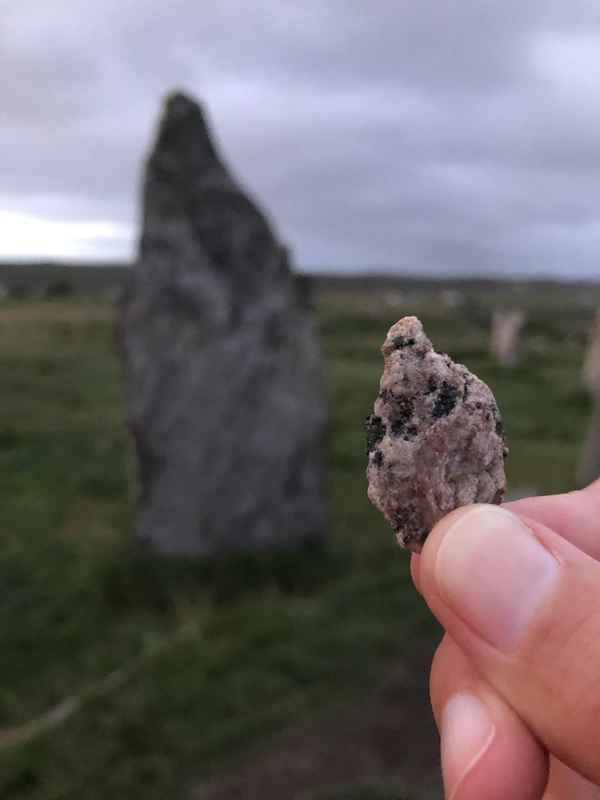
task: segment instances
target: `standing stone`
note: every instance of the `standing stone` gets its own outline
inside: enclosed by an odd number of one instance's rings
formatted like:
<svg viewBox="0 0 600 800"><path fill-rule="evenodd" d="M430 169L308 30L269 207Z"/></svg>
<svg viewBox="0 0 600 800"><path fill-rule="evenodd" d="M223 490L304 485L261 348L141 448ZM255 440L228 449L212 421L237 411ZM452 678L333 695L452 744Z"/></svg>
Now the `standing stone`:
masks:
<svg viewBox="0 0 600 800"><path fill-rule="evenodd" d="M586 437L583 446L577 477L578 486L585 486L600 477L600 312L598 312L592 327L589 345L584 363L582 376L583 382L590 393L594 404L594 408Z"/></svg>
<svg viewBox="0 0 600 800"><path fill-rule="evenodd" d="M593 397L600 399L600 312L598 310L591 328L588 347L584 361L582 373L582 379L585 386Z"/></svg>
<svg viewBox="0 0 600 800"><path fill-rule="evenodd" d="M211 139L201 107L178 92L168 97L154 147L145 172L143 227L138 257L122 305L121 330L125 361L128 416L138 455L141 489L137 536L157 552L176 555L206 555L296 546L325 536L324 440L326 413L320 348L305 294L290 271L286 249L278 242L264 214L241 189L225 167Z"/></svg>
<svg viewBox="0 0 600 800"><path fill-rule="evenodd" d="M495 310L493 315L490 342L490 352L499 365L510 367L516 366L519 360L520 338L525 319L524 313L520 310L505 311L501 310Z"/></svg>

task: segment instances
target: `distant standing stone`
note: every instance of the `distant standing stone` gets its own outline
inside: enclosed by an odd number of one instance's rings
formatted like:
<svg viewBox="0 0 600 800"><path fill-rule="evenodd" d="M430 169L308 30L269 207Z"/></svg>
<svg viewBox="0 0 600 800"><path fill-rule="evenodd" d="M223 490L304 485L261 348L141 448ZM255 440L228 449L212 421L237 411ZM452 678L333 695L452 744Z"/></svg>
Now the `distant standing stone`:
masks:
<svg viewBox="0 0 600 800"><path fill-rule="evenodd" d="M594 406L592 415L582 450L577 475L577 484L584 487L600 477L600 312L598 312L591 330L589 344L584 363L582 376L583 382L590 393Z"/></svg>
<svg viewBox="0 0 600 800"><path fill-rule="evenodd" d="M225 167L211 139L201 107L178 92L167 99L156 142L145 169L143 229L138 257L122 304L121 331L125 362L128 417L136 443L141 484L137 537L159 553L177 555L207 555L293 546L325 536L324 440L326 412L320 350L312 316L305 297L290 270L286 249L278 242L264 214L240 188Z"/></svg>
<svg viewBox="0 0 600 800"><path fill-rule="evenodd" d="M592 396L600 400L600 311L598 311L593 322L590 332L588 347L584 361L582 373L582 379L584 384Z"/></svg>
<svg viewBox="0 0 600 800"><path fill-rule="evenodd" d="M490 352L500 366L511 367L517 366L519 360L521 333L525 320L525 316L522 310L496 310L493 315L490 342Z"/></svg>

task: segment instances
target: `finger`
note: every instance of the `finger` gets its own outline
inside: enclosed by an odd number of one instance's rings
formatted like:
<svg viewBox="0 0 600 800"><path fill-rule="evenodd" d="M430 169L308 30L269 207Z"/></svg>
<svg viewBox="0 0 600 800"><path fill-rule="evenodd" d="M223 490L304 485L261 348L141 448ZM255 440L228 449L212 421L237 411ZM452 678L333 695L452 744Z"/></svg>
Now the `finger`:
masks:
<svg viewBox="0 0 600 800"><path fill-rule="evenodd" d="M531 497L503 504L503 507L515 513L529 517L547 526L571 542L581 550L597 560L600 560L600 479L584 489L562 494ZM412 553L410 566L413 583L418 592L419 554Z"/></svg>
<svg viewBox="0 0 600 800"><path fill-rule="evenodd" d="M600 479L584 489L564 494L526 498L506 504L503 506L514 513L532 518L550 528L573 543L578 548L594 558L600 561Z"/></svg>
<svg viewBox="0 0 600 800"><path fill-rule="evenodd" d="M555 758L550 758L550 765L548 785L543 796L543 800L600 800L600 788L572 770Z"/></svg>
<svg viewBox="0 0 600 800"><path fill-rule="evenodd" d="M514 712L474 670L462 652L449 637L445 636L434 657L430 682L432 706L441 737L442 767L446 797L455 800L505 800L540 800L547 782L548 767L547 754Z"/></svg>
<svg viewBox="0 0 600 800"><path fill-rule="evenodd" d="M451 743L442 741L443 767L447 798L454 792L457 800L470 800L471 796L478 798L494 796L491 792L497 792L499 796L519 800L523 797L541 797L548 770L547 754L518 718L514 725L515 714L477 673L458 646L446 635L437 650L433 661L430 684L431 702L436 721L440 729L444 709L451 697L466 693L474 694L490 708L495 728L503 733L502 750L495 752L492 761L486 752L476 762L472 752L456 756L457 747L469 746L461 730ZM549 760L549 779L542 800L599 800L600 788L566 766L555 757ZM498 742L494 740L489 748L498 747ZM477 753L479 749L476 742L473 750ZM453 747L455 759L451 762ZM473 789L474 781L480 782Z"/></svg>
<svg viewBox="0 0 600 800"><path fill-rule="evenodd" d="M477 672L499 693L549 751L593 782L600 783L600 580L600 564L555 533L533 520L525 520L500 507L479 505L455 511L435 527L424 546L419 565L420 590L434 614L468 658Z"/></svg>

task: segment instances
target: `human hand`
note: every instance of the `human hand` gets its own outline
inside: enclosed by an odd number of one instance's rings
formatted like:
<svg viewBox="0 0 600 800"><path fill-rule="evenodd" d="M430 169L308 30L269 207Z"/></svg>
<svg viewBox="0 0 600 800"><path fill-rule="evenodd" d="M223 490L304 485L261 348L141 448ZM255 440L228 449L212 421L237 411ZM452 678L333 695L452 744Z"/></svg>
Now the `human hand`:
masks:
<svg viewBox="0 0 600 800"><path fill-rule="evenodd" d="M525 499L500 507L481 505L460 509L445 517L432 531L420 556L412 556L413 581L447 632L435 656L431 674L431 701L441 737L443 776L447 800L590 800L600 796L600 480L584 490L563 495Z"/></svg>

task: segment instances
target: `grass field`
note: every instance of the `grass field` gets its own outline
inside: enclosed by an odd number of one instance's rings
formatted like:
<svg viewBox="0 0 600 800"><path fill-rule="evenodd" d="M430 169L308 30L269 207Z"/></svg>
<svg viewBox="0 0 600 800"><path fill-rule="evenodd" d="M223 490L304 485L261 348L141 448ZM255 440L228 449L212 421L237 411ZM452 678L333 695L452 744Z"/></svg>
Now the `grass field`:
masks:
<svg viewBox="0 0 600 800"><path fill-rule="evenodd" d="M355 293L324 296L317 305L327 362L332 415L330 443L332 526L328 549L256 559L247 557L211 564L156 562L136 552L130 541L135 495L134 464L123 420L111 305L94 299L3 304L0 308L0 472L2 500L0 566L0 798L184 798L190 785L226 765L233 770L241 754L283 727L310 718L376 684L390 665L419 639L438 635L408 579L408 559L395 548L391 532L365 499L363 420L374 399L381 367L378 350L388 325L403 313L419 313L437 347L467 364L493 387L503 411L510 443L509 478L512 487L532 487L541 492L570 489L589 407L578 377L592 310L566 291L523 299L530 308L524 359L514 371L493 366L486 352L486 301L474 299L467 307L449 308L425 294L396 309Z"/></svg>

